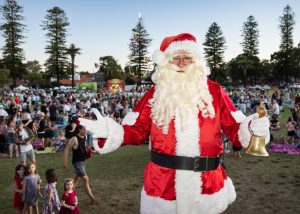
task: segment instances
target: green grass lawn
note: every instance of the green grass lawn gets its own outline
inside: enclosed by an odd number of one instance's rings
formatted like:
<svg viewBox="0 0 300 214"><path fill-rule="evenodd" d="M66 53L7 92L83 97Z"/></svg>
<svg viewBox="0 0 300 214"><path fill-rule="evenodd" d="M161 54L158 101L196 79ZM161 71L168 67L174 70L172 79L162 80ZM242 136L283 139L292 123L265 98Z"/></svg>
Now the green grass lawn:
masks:
<svg viewBox="0 0 300 214"><path fill-rule="evenodd" d="M224 212L229 214L241 213L245 214L262 213L299 213L300 207L300 156L274 153L270 153L270 157L266 158L256 157L242 153L242 159L233 157L233 153L225 154L225 161L227 173L233 181L237 192L237 200ZM113 153L101 156L97 155L93 155L91 159L87 161L87 172L90 178L91 187L95 195L101 198L100 205L90 205L89 199L85 193L81 181L77 188L77 194L81 213L86 214L101 213L105 214L126 213L139 213L140 193L143 183L143 171L146 164L150 158L150 154L147 145L131 146L123 147ZM0 214L6 214L17 213L12 206L13 191L12 190L12 183L14 175L14 168L19 162L17 159L1 158L0 179ZM65 178L73 177L73 169L70 159L67 170L62 168L63 153L57 153L55 154L43 154L37 155L38 171L43 180L43 187L46 182L44 172L49 168L54 168L58 175L58 185L57 187L60 197L63 192L63 182ZM285 127L286 120L290 113L285 107L285 111L281 115L281 127ZM279 137L287 132L283 129L276 132L274 136Z"/></svg>
<svg viewBox="0 0 300 214"><path fill-rule="evenodd" d="M292 155L271 153L269 158L261 158L243 154L241 159L233 157L232 153L228 153L225 158L226 164L226 171L233 181L235 185L237 193L237 199L235 203L229 207L225 213L243 213L247 214L258 213L297 213L300 209L299 199L300 181L300 173L299 156ZM90 205L89 200L84 191L80 181L77 191L81 213L102 213L106 214L123 213L139 213L140 192L143 184L143 169L150 157L147 145L141 146L128 146L120 149L113 153L101 156L95 155L88 161L87 171L90 178L91 187L95 195L101 197L101 203L98 205ZM1 192L0 199L1 204L0 213L16 213L12 207L12 200L13 194L11 185L13 178L14 168L18 161L17 159L2 158L0 172L0 188ZM37 155L37 159L39 172L45 185L45 170L51 167L55 168L58 175L58 190L60 196L63 190L62 183L65 178L72 176L73 169L71 164L65 171L62 166L62 153L55 154L47 154Z"/></svg>

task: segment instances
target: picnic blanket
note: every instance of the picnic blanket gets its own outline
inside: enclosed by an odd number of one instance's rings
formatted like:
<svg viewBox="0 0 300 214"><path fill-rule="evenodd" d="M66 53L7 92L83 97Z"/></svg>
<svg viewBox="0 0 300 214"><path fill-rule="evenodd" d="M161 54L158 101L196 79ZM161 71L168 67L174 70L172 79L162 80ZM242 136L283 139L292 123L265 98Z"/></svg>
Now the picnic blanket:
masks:
<svg viewBox="0 0 300 214"><path fill-rule="evenodd" d="M45 147L44 150L35 150L35 153L38 154L55 153L56 153L54 149L52 148L54 147Z"/></svg>
<svg viewBox="0 0 300 214"><path fill-rule="evenodd" d="M270 145L270 150L268 150L272 152L283 153L292 154L296 155L300 155L300 146L299 148L298 144L278 144L274 143Z"/></svg>

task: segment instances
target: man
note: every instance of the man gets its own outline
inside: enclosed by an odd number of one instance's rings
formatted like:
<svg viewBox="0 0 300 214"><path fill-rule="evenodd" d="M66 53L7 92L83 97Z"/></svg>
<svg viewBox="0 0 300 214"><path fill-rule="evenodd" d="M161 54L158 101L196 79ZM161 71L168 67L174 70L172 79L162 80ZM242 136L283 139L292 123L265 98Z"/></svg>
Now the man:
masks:
<svg viewBox="0 0 300 214"><path fill-rule="evenodd" d="M17 121L16 122L16 126L17 130L14 134L14 139L16 143L20 145L20 153L19 157L21 162L21 164L26 165L26 161L27 157L29 158L31 162L35 164L36 160L35 159L35 155L34 150L32 145L34 137L32 130L27 127L24 128L23 122L19 120Z"/></svg>
<svg viewBox="0 0 300 214"><path fill-rule="evenodd" d="M223 152L223 144L221 138L221 129L236 148L248 147L251 135L248 126L250 121L253 132L261 136L269 136L269 122L266 117L257 119L259 114L252 115L246 118L242 113L237 111L227 95L219 84L206 79L210 73L203 60L194 36L190 34L184 33L174 36L165 38L160 46L160 50L154 53L153 60L157 65L156 69L152 77L155 86L151 87L134 109L124 118L122 126L108 118L104 118L96 110L97 121L92 121L80 118L80 123L86 126L94 134L93 138L107 138L103 148L94 142L94 147L97 152L104 154L116 150L120 145L141 144L150 136L151 142L151 160L146 166L144 176L144 186L141 193L141 213L147 213L151 214L162 213L172 214L177 213L184 214L189 213L222 213L236 198L235 190L231 180L227 175L221 164L221 156Z"/></svg>
<svg viewBox="0 0 300 214"><path fill-rule="evenodd" d="M74 165L75 173L74 185L75 187L77 183L79 178L81 178L83 182L84 188L87 194L90 198L92 203L94 204L98 203L99 199L94 196L91 191L91 189L89 185L89 178L86 172L86 164L85 162L87 158L86 146L87 142L86 135L87 131L85 127L84 127L80 125L78 127L77 125L78 134L70 139L64 152L64 160L63 165L65 169L67 167L68 153L69 149L72 149L73 153L72 160L73 167Z"/></svg>
<svg viewBox="0 0 300 214"><path fill-rule="evenodd" d="M272 118L278 119L280 112L280 108L278 104L276 99L273 99L272 102Z"/></svg>

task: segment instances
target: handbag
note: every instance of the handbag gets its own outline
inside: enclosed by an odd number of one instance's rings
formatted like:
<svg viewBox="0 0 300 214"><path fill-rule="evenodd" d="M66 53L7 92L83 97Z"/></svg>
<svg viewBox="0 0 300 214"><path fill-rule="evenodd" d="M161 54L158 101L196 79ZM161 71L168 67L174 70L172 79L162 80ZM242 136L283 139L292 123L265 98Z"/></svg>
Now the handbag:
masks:
<svg viewBox="0 0 300 214"><path fill-rule="evenodd" d="M92 154L91 147L88 145L86 145L86 159L90 159L91 157L91 152Z"/></svg>

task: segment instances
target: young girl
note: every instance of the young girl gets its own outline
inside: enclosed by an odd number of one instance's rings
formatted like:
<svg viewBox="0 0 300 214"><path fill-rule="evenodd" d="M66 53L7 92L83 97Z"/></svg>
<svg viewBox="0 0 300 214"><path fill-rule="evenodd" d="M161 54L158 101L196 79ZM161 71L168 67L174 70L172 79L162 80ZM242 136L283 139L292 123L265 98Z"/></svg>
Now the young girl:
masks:
<svg viewBox="0 0 300 214"><path fill-rule="evenodd" d="M72 178L68 179L64 182L64 193L62 197L62 207L60 210L59 214L79 214L78 202L77 198L76 193L73 187L74 187L74 182Z"/></svg>
<svg viewBox="0 0 300 214"><path fill-rule="evenodd" d="M14 193L13 206L16 209L21 213L23 213L24 204L22 200L23 179L24 177L25 165L20 164L16 166L15 170L15 174L13 188Z"/></svg>
<svg viewBox="0 0 300 214"><path fill-rule="evenodd" d="M27 213L27 212L32 213L30 212L31 206L34 211L35 214L39 214L38 205L38 198L40 194L40 187L42 182L41 181L40 177L36 172L36 165L32 163L28 163L25 169L25 174L23 186L23 190L24 212Z"/></svg>
<svg viewBox="0 0 300 214"><path fill-rule="evenodd" d="M14 140L14 138L13 136L15 132L15 122L13 118L11 118L13 117L9 118L8 122L7 133L7 140L9 151L9 157L12 158L13 156L13 151L15 151L15 155L18 159L19 155L19 149Z"/></svg>
<svg viewBox="0 0 300 214"><path fill-rule="evenodd" d="M287 138L285 139L285 143L289 143L290 138L292 141L292 143L294 143L295 133L295 126L298 124L294 121L293 121L292 117L289 117L286 124L287 132Z"/></svg>
<svg viewBox="0 0 300 214"><path fill-rule="evenodd" d="M61 205L59 199L59 198L56 187L57 177L54 169L48 169L45 174L47 182L47 184L45 185L43 197L43 214L56 214L59 212Z"/></svg>

